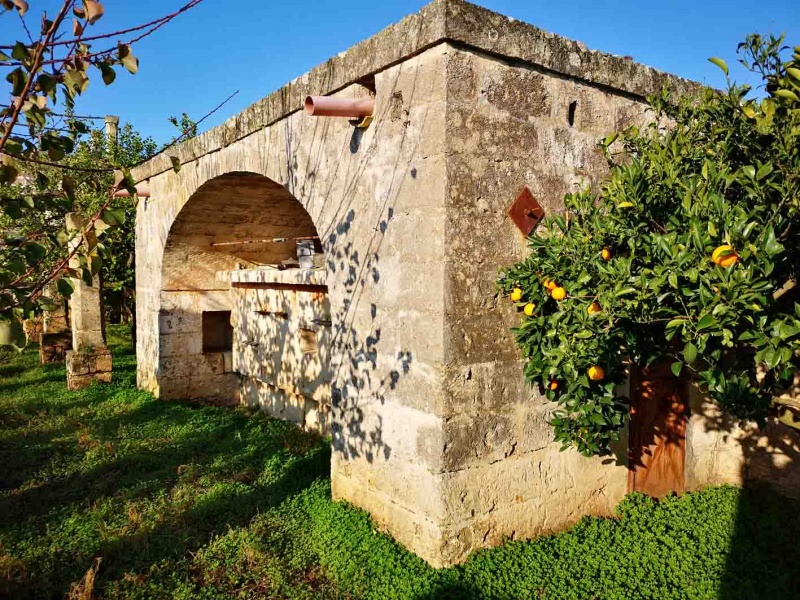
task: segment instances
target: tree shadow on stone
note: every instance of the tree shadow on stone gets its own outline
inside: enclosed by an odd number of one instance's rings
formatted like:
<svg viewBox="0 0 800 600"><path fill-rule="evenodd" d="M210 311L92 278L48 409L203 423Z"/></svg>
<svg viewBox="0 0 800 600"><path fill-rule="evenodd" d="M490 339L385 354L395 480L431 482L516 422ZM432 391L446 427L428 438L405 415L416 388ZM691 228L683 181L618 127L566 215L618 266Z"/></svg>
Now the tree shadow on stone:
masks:
<svg viewBox="0 0 800 600"><path fill-rule="evenodd" d="M716 447L726 446L742 453L735 455L740 464L738 476L742 486L732 533L730 548L721 582L719 597L725 600L780 598L800 598L800 494L800 433L771 417L761 429L753 424L743 424L733 417L707 406L703 409L705 434L716 436Z"/></svg>

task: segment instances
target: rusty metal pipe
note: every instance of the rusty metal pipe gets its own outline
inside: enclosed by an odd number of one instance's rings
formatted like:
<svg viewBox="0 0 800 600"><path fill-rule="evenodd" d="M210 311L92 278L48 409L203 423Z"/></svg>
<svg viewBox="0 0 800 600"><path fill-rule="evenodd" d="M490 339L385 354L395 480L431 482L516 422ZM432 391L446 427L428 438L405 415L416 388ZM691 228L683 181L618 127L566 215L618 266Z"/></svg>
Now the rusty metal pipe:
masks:
<svg viewBox="0 0 800 600"><path fill-rule="evenodd" d="M374 98L349 99L325 96L308 96L305 100L304 106L307 113L312 116L322 116L345 117L353 119L360 119L372 116L374 109Z"/></svg>

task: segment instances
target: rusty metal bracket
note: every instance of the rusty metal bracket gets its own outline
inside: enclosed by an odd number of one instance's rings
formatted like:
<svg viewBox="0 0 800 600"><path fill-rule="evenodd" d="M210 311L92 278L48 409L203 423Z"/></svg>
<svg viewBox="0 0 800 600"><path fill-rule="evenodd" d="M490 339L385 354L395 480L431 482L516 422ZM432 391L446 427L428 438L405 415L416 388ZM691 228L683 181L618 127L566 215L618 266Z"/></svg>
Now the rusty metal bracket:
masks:
<svg viewBox="0 0 800 600"><path fill-rule="evenodd" d="M525 237L528 237L534 230L544 215L544 210L537 200L533 196L528 186L525 186L515 199L508 212L510 218Z"/></svg>
<svg viewBox="0 0 800 600"><path fill-rule="evenodd" d="M283 319L288 319L289 316L287 312L281 311L276 311L260 309L255 311L257 314L264 316L272 316Z"/></svg>

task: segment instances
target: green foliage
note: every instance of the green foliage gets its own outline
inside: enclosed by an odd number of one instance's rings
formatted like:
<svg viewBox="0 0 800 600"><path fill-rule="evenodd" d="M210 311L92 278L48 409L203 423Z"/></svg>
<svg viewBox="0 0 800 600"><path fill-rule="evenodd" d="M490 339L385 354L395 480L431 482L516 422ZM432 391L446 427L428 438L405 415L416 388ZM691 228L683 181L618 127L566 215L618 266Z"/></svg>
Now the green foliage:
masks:
<svg viewBox="0 0 800 600"><path fill-rule="evenodd" d="M559 381L558 390L547 389L546 396L560 406L552 421L556 439L586 455L607 453L623 427L628 406L616 391L631 363L641 367L668 360L675 375L685 373L697 379L712 398L737 417L762 421L771 409L772 398L786 390L800 362L800 304L795 303L800 237L800 102L792 96L799 88L800 46L787 61L781 57L781 39L752 36L741 46L742 64L763 77L767 96L751 100L749 87L730 84L726 91L703 90L701 98L672 100L667 90L649 100L655 117L644 132L635 128L607 137L602 144L612 171L600 194L585 191L565 197L565 214L551 216L530 240L531 256L507 270L498 283L506 294L519 287L524 293L518 307L532 301L540 307L535 315L523 318L515 334L526 360L526 380L545 389L550 381ZM566 289L568 298L557 303L549 295L542 278L550 278ZM594 364L604 368L605 377L593 382L586 374ZM596 301L603 310L590 315L587 309ZM714 62L727 72L727 65L715 58ZM604 248L611 251L607 261L601 254Z"/></svg>
<svg viewBox="0 0 800 600"><path fill-rule="evenodd" d="M0 214L0 230L9 231L29 242L21 247L0 246L0 264L14 264L15 257L34 246L43 250L24 263L29 270L27 285L17 285L21 298L40 281L50 275L63 259L65 254L64 241L71 236L65 229L65 218L68 213L77 213L87 222L97 213L98 217L94 224L91 248L87 248L83 258L93 275L100 271L104 285L104 300L112 321L133 315L135 292L135 204L128 198L108 199L108 191L114 184L112 164L133 165L152 155L157 148L152 138L145 138L133 129L129 123L120 128L117 144L108 143L102 130L90 129L87 134L78 138L74 150L60 164L71 169L71 176L63 181L69 181L70 195L28 212L15 218ZM53 166L38 166L34 170L23 164L21 173L29 178L41 181L43 191L63 177L63 168ZM59 293L67 297L72 293L72 286L67 278L59 278L57 282ZM46 310L54 299L43 293L36 301L37 308ZM83 170L105 164L110 166L108 171L99 173ZM80 277L84 274L78 270L64 269L64 275Z"/></svg>
<svg viewBox="0 0 800 600"><path fill-rule="evenodd" d="M111 33L91 35L91 28L106 14L102 3L92 0L66 0L50 12L44 11L39 20L26 16L29 6L27 0L0 0L0 21L20 23L29 41L8 40L14 31L4 24L0 41L0 67L5 75L3 87L8 104L0 104L0 291L0 323L17 323L53 306L53 300L44 296L44 290L62 275L90 282L100 269L107 249L98 239L101 234L122 224L125 209L114 198L120 188L136 194L128 167L142 158L141 148L128 157L122 147L93 152L99 145L87 122L93 118L75 116L76 101L86 91L93 76L101 78L105 85L113 84L120 68L134 75L140 65L130 44L151 34L181 14L199 4L203 0L190 0L180 9L153 22ZM85 216L73 231L65 231L62 216L72 210ZM129 288L118 264L106 269L115 275L115 291ZM136 32L130 43L119 37ZM124 299L129 311L133 296ZM95 211L80 211L91 206Z"/></svg>
<svg viewBox="0 0 800 600"><path fill-rule="evenodd" d="M198 125L185 111L180 118L173 116L168 117L168 121L180 131L180 134L172 141L179 140L183 140L192 138L196 136L198 131Z"/></svg>
<svg viewBox="0 0 800 600"><path fill-rule="evenodd" d="M159 401L134 388L135 364L128 334L120 327L110 327L109 338L115 361L114 383L77 392L65 391L63 366L39 366L35 352L27 351L0 368L0 460L4 466L0 498L0 598L63 598L97 558L101 559L92 597L133 600L241 598L387 600L549 599L792 598L800 595L795 565L800 564L798 504L765 491L744 492L727 486L655 502L640 495L629 496L618 506L618 519L585 518L569 531L528 542L510 541L498 548L477 552L465 565L436 571L379 531L366 513L347 504L331 501L328 473L330 455L327 443L286 423L244 411Z"/></svg>

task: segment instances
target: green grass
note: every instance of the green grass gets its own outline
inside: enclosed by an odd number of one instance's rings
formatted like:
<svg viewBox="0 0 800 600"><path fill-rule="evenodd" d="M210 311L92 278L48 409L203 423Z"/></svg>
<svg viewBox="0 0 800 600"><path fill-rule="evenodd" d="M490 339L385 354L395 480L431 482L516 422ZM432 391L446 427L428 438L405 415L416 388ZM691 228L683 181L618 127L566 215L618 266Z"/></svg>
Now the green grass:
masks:
<svg viewBox="0 0 800 600"><path fill-rule="evenodd" d="M116 328L109 337L115 357L115 383L67 393L63 366L40 366L31 350L0 367L0 596L12 598L60 598L81 592L80 581L100 557L95 579L89 586L97 598L329 598L421 600L440 598L622 598L800 598L800 506L762 490L743 492L725 486L656 503L635 494L619 505L619 519L586 519L566 533L476 553L464 566L436 571L377 531L364 511L330 500L328 444L285 423L240 410L161 402L135 389L135 360L126 337Z"/></svg>

